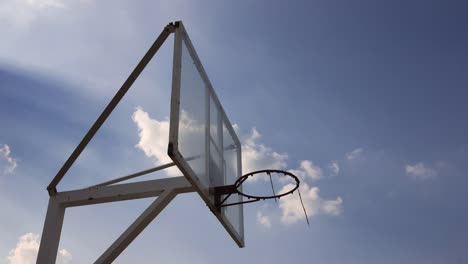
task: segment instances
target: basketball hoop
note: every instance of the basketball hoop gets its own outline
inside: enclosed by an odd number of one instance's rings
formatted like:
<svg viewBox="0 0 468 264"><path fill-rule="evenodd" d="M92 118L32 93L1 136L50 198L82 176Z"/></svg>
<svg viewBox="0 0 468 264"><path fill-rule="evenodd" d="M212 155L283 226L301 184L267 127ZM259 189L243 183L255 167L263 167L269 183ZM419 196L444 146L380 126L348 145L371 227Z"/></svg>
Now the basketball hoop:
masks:
<svg viewBox="0 0 468 264"><path fill-rule="evenodd" d="M215 204L219 211L222 207L226 207L231 206L255 202L262 200L273 199L279 199L284 196L292 194L297 190L299 195L300 200L308 225L309 223L307 213L303 203L299 188L300 184L300 181L298 177L290 172L281 170L268 169L264 170L260 170L248 173L238 178L233 185L220 186L214 188ZM239 189L242 185L249 177L253 177L261 175L261 174L266 173L269 177L272 189L273 195L259 195L247 194ZM276 195L271 176L272 173L276 173L281 174L284 176L292 178L295 182L295 186L290 190ZM245 201L232 203L225 203L232 194L237 194L241 196L245 197L249 200ZM225 196L221 201L221 199L224 194Z"/></svg>
<svg viewBox="0 0 468 264"><path fill-rule="evenodd" d="M233 185L222 186L214 188L215 196L218 200L218 208L241 204L254 202L262 200L273 199L278 199L284 196L291 194L299 188L300 184L299 178L295 175L289 172L281 170L265 169L267 170L260 170L248 173L238 178ZM265 195L267 196L250 194L245 193L239 189L242 185L249 177L253 177L261 175L261 174L266 173L270 177L270 181L272 185L273 195ZM274 188L271 179L271 173L277 173L292 178L295 182L295 187L288 191L278 194L274 193ZM250 200L241 202L224 204L227 200L232 194L237 194L241 196L245 197ZM226 195L222 200L221 199L221 195Z"/></svg>

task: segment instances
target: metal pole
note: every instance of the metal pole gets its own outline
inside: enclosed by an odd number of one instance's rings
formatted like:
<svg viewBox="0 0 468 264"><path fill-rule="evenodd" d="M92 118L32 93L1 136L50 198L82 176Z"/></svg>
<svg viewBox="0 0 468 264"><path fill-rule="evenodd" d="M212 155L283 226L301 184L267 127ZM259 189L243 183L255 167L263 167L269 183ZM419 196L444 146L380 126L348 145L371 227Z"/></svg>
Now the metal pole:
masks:
<svg viewBox="0 0 468 264"><path fill-rule="evenodd" d="M91 186L89 188L105 186L120 182L134 178L147 174L171 167L175 165L175 163L172 163L174 162L159 166L153 168L138 172L125 176L121 177Z"/></svg>
<svg viewBox="0 0 468 264"><path fill-rule="evenodd" d="M50 197L45 221L42 234L38 255L37 260L37 264L55 263L57 255L65 211L65 207L61 204L56 201L55 197Z"/></svg>
<svg viewBox="0 0 468 264"><path fill-rule="evenodd" d="M127 247L154 219L169 203L177 194L177 191L173 190L166 190L138 217L106 251L96 260L95 264L110 263L116 259Z"/></svg>
<svg viewBox="0 0 468 264"><path fill-rule="evenodd" d="M152 168L138 172L128 175L104 182L88 187L89 188L105 186L124 181L138 177L144 175L161 170L177 165L173 162L170 163L162 165ZM192 160L200 157L200 155L197 155L192 157L186 158L186 161L190 161Z"/></svg>

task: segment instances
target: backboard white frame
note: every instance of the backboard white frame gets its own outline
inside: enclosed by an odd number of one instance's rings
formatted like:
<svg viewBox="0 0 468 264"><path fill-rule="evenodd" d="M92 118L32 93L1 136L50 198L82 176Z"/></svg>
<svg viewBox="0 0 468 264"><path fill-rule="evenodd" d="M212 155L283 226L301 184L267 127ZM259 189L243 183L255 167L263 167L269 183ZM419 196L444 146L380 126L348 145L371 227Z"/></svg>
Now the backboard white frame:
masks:
<svg viewBox="0 0 468 264"><path fill-rule="evenodd" d="M184 175L195 188L204 201L221 223L240 248L244 247L244 228L243 205L239 204L240 213L239 226L240 232L237 232L224 213L224 209L217 208L215 204L214 193L205 189L200 182L196 174L189 165L187 161L188 157L184 157L179 150L179 128L180 106L181 74L182 54L182 45L185 44L204 83L207 90L206 94L205 117L205 151L207 166L205 167L206 173L210 173L208 168L210 145L210 133L209 129L210 119L210 97L218 107L217 109L228 130L233 137L234 142L237 148L241 150L241 144L222 106L204 69L188 35L182 23L180 21L175 31L174 46L173 69L170 124L168 154ZM242 172L241 161L241 151L237 151L237 177L240 177ZM224 178L223 185L227 185Z"/></svg>

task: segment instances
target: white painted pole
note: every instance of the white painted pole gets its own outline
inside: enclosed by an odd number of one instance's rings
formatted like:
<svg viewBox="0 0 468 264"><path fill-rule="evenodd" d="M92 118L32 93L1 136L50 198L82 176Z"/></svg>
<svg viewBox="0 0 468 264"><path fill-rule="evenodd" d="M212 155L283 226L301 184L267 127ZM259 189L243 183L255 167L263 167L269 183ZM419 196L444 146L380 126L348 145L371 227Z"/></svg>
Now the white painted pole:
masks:
<svg viewBox="0 0 468 264"><path fill-rule="evenodd" d="M174 177L138 182L88 188L57 193L56 197L56 201L60 203L65 207L82 206L86 205L104 203L145 198L159 196L166 190L174 190L178 193L194 192L195 191L194 187L190 184L186 178L181 176L182 177Z"/></svg>
<svg viewBox="0 0 468 264"><path fill-rule="evenodd" d="M36 264L46 264L55 263L57 255L64 216L65 212L65 207L61 204L56 201L55 197L50 197L45 221L42 234L37 260Z"/></svg>

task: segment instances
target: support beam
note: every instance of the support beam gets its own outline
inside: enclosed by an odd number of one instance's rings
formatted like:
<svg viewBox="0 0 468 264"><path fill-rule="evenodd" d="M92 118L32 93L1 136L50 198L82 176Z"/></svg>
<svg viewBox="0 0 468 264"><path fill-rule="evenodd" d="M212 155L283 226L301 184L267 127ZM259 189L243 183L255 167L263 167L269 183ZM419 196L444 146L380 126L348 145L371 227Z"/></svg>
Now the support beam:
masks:
<svg viewBox="0 0 468 264"><path fill-rule="evenodd" d="M146 209L116 241L96 260L95 264L110 263L116 259L127 247L153 220L167 205L177 194L177 191L173 190L166 190Z"/></svg>
<svg viewBox="0 0 468 264"><path fill-rule="evenodd" d="M178 193L195 192L194 187L190 184L186 178L182 177L178 177L161 179L131 183L89 188L58 193L54 196L50 197L37 260L37 263L55 263L57 255L63 221L66 207L78 206L135 199L159 196L143 213L114 243L101 257L103 261L95 263L111 263L166 206Z"/></svg>
<svg viewBox="0 0 468 264"><path fill-rule="evenodd" d="M91 186L92 187L96 187L109 185L120 182L135 178L140 176L148 174L154 172L164 169L174 166L175 166L175 163L172 162L167 164L158 166L153 168L138 172L128 175L124 176L108 181L104 182Z"/></svg>
<svg viewBox="0 0 468 264"><path fill-rule="evenodd" d="M111 180L104 182L91 186L89 187L97 187L102 186L109 185L120 182L135 178L137 177L151 173L171 167L177 165L173 162L166 164L155 167L124 176ZM184 160L188 161L193 160L197 158L200 158L200 154L195 156L189 157Z"/></svg>
<svg viewBox="0 0 468 264"><path fill-rule="evenodd" d="M55 197L57 202L66 207L80 206L94 204L111 202L135 199L145 198L158 196L166 190L173 190L178 193L194 192L195 190L185 177L181 176L179 177L167 178L154 180L123 184L95 187L84 189L62 192L57 193Z"/></svg>
<svg viewBox="0 0 468 264"><path fill-rule="evenodd" d="M45 221L42 234L37 260L37 264L50 263L55 263L57 255L65 211L65 207L56 201L55 197L50 197Z"/></svg>
<svg viewBox="0 0 468 264"><path fill-rule="evenodd" d="M171 33L173 33L178 24L171 23L166 26L147 52L143 57L115 95L89 130L56 175L50 183L47 188L50 196L54 196L58 193L56 188L58 184L94 136L124 96L141 73Z"/></svg>

